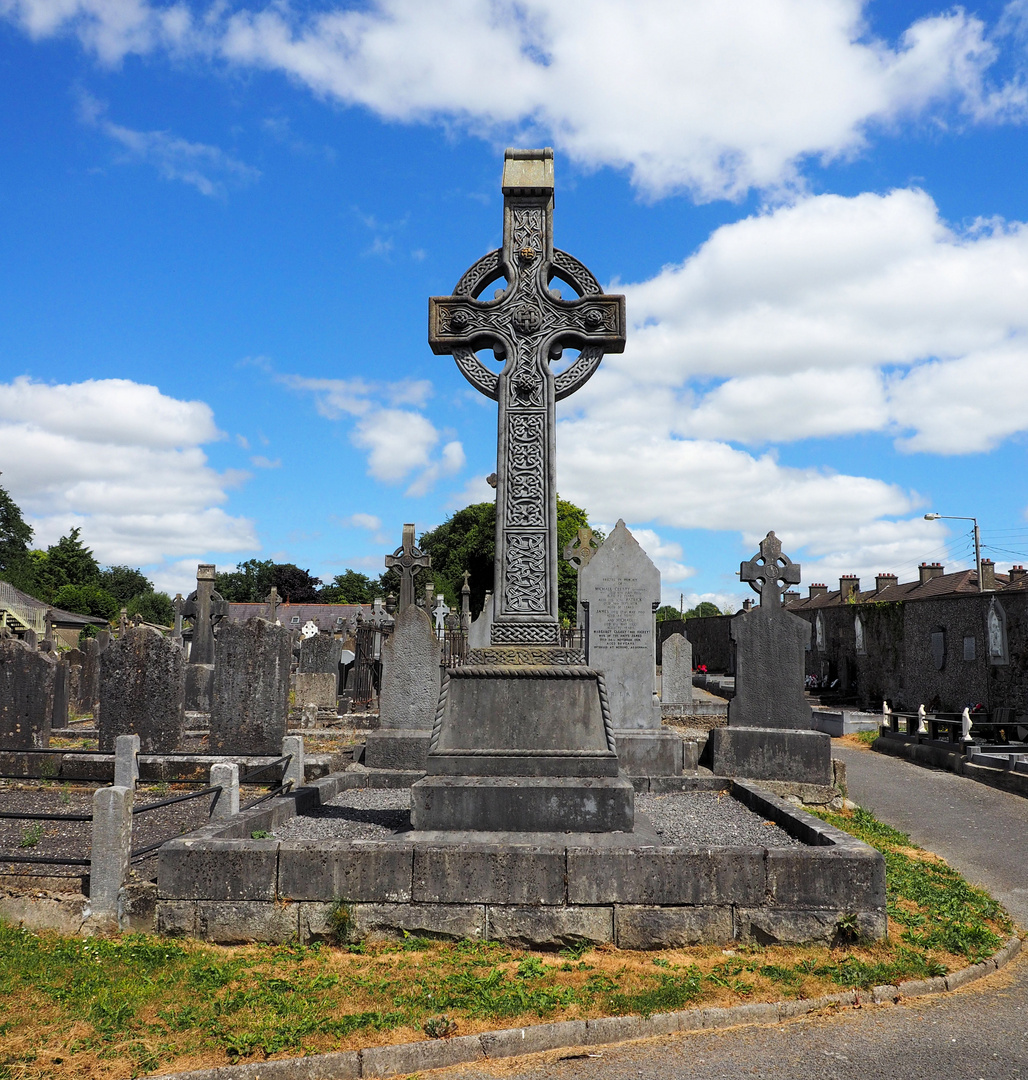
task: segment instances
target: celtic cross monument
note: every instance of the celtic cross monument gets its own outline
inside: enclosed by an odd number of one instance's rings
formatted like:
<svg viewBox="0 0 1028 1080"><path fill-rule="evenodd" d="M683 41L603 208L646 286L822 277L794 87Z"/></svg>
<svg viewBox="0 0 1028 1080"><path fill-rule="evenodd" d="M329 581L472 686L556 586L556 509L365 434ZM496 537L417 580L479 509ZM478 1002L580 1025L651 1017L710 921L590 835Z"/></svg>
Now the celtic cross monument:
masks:
<svg viewBox="0 0 1028 1080"><path fill-rule="evenodd" d="M729 627L735 647L735 695L729 702L728 727L712 731L708 743L712 769L716 774L768 780L797 781L825 785L832 784L830 736L812 729L811 707L804 694L805 650L810 641L811 624L784 608L782 598L785 587L800 583L800 566L783 554L781 542L772 530L761 542L758 553L740 565L740 577L761 597L757 607L734 616Z"/></svg>
<svg viewBox="0 0 1028 1080"><path fill-rule="evenodd" d="M552 148L539 150L506 150L502 184L504 204L503 247L482 257L463 275L451 296L429 299L429 343L435 354L452 354L461 372L477 390L498 402L496 553L492 645L558 645L557 540L555 463L555 402L571 395L593 375L605 352L621 353L625 346L625 297L605 294L585 265L553 245L554 172ZM581 351L566 369L555 375L550 365L561 358L564 347ZM569 285L580 297L566 300L551 285L555 278ZM475 353L490 348L503 370L493 371ZM504 283L489 299L481 298L487 287L503 278Z"/></svg>
<svg viewBox="0 0 1028 1080"><path fill-rule="evenodd" d="M496 550L490 644L471 651L468 663L445 670L423 778L411 787L412 825L416 831L633 832L634 802L632 783L620 770L610 707L602 674L586 666L580 652L560 647L558 599L555 458L555 403L585 384L606 352L622 352L625 344L625 297L604 295L595 278L580 262L553 246L553 150L508 150L505 155L502 185L504 200L503 247L482 257L463 275L451 296L429 299L429 342L435 354L451 354L469 383L498 403L496 494ZM553 369L566 347L580 352L561 372ZM502 367L495 369L478 359L479 350L489 350ZM565 300L553 279L568 285L578 295ZM489 299L487 288L501 281Z"/></svg>

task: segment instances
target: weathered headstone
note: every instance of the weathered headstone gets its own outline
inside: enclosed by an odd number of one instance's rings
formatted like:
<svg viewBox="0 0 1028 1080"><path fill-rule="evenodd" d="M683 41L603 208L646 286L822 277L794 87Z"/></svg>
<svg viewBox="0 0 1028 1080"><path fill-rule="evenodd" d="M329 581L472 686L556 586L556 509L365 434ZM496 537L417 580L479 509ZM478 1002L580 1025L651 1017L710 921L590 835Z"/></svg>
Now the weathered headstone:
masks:
<svg viewBox="0 0 1028 1080"><path fill-rule="evenodd" d="M288 629L254 616L245 623L223 622L219 629L216 645L214 679L211 706L210 748L217 753L253 754L278 753L286 733L289 704L289 679L292 639Z"/></svg>
<svg viewBox="0 0 1028 1080"><path fill-rule="evenodd" d="M492 591L486 591L483 607L478 617L470 623L468 645L470 650L479 650L486 649L490 646L493 605L493 596Z"/></svg>
<svg viewBox="0 0 1028 1080"><path fill-rule="evenodd" d="M368 735L364 763L371 768L421 770L425 767L440 690L440 644L433 630L431 620L424 610L412 604L397 614L393 632L382 644L382 677L380 693L380 726Z"/></svg>
<svg viewBox="0 0 1028 1080"><path fill-rule="evenodd" d="M587 665L604 673L619 757L623 768L632 775L676 775L682 771L682 740L678 733L662 728L660 704L655 692L655 611L660 602L660 573L621 520L579 572L579 595L585 614Z"/></svg>
<svg viewBox="0 0 1028 1080"><path fill-rule="evenodd" d="M111 637L107 631L102 631L94 638L88 640L85 644L79 691L81 708L76 710L82 714L91 714L96 722L98 711L101 657L104 650L110 645Z"/></svg>
<svg viewBox="0 0 1028 1080"><path fill-rule="evenodd" d="M619 772L613 733L605 719L604 679L583 664L580 653L561 647L558 603L555 450L555 402L575 392L595 371L605 351L621 352L625 341L625 297L604 295L594 276L578 260L553 247L553 150L509 150L505 153L503 248L483 256L464 274L451 296L430 298L429 343L435 354L450 354L475 388L498 402L495 581L488 646L471 654L470 664L446 669L425 777L411 788L414 829L467 829L593 832L633 829L634 803L632 784ZM556 375L549 365L566 347L580 350L577 359ZM500 371L485 365L475 352L488 346L506 363ZM578 298L565 300L549 285L555 276L571 285ZM486 301L477 298L502 276L507 284Z"/></svg>
<svg viewBox="0 0 1028 1080"><path fill-rule="evenodd" d="M665 639L662 646L661 711L663 716L681 716L688 715L692 707L693 696L692 673L692 645L684 635L676 633Z"/></svg>
<svg viewBox="0 0 1028 1080"><path fill-rule="evenodd" d="M342 642L328 634L319 633L301 640L298 667L294 677L295 703L299 709L307 705L335 711L337 702L340 655L342 651Z"/></svg>
<svg viewBox="0 0 1028 1080"><path fill-rule="evenodd" d="M800 582L800 567L785 556L774 532L767 533L755 558L741 564L740 577L761 597L758 606L731 619L730 630L736 649L735 695L728 704L728 727L712 729L708 742L711 767L715 774L759 779L832 784L830 735L812 730L812 713L804 694L805 648L811 634L811 624L782 607L782 587Z"/></svg>
<svg viewBox="0 0 1028 1080"><path fill-rule="evenodd" d="M460 626L463 632L467 634L471 626L470 603L470 587L469 582L470 576L470 572L466 570L463 573L463 584L461 590L461 603Z"/></svg>
<svg viewBox="0 0 1028 1080"><path fill-rule="evenodd" d="M68 665L68 682L69 716L77 716L90 711L82 705L81 699L82 693L82 667L86 656L82 650L76 648L66 651L63 655L63 659Z"/></svg>
<svg viewBox="0 0 1028 1080"><path fill-rule="evenodd" d="M184 656L182 650L169 638L150 627L131 627L102 653L99 699L98 747L104 751L113 752L117 735L138 734L142 753L165 753L179 749L185 730L184 697Z"/></svg>
<svg viewBox="0 0 1028 1080"><path fill-rule="evenodd" d="M49 746L53 703L56 662L50 655L39 653L36 648L14 638L0 639L0 747L6 750L44 748Z"/></svg>

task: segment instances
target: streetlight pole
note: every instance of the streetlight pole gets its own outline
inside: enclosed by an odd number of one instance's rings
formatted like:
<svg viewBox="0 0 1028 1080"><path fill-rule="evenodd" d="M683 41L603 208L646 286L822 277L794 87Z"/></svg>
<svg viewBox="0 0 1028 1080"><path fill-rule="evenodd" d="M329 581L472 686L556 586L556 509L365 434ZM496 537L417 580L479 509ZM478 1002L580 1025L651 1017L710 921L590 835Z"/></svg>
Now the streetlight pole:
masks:
<svg viewBox="0 0 1028 1080"><path fill-rule="evenodd" d="M924 515L924 520L931 521L942 519L961 520L971 520L973 524L973 534L975 553L975 559L979 593L983 591L982 582L980 539L979 527L975 517L948 515L943 515L936 513L929 513Z"/></svg>

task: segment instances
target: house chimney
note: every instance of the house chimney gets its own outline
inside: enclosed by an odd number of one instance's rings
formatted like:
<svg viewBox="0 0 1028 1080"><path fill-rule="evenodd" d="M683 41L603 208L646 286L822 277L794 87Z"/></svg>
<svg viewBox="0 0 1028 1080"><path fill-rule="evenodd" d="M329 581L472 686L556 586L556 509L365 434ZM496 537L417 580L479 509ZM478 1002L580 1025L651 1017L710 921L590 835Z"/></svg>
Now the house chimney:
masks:
<svg viewBox="0 0 1028 1080"><path fill-rule="evenodd" d="M1009 585L1020 584L1028 574L1023 565L1017 564L1011 566L1008 576Z"/></svg>
<svg viewBox="0 0 1028 1080"><path fill-rule="evenodd" d="M848 600L851 595L860 591L860 579L855 575L843 575L840 579L839 586L840 596L840 600L844 602Z"/></svg>
<svg viewBox="0 0 1028 1080"><path fill-rule="evenodd" d="M802 594L795 590L791 590L784 593L783 598L783 604L786 605L800 599Z"/></svg>
<svg viewBox="0 0 1028 1080"><path fill-rule="evenodd" d="M928 581L935 577L941 576L944 572L944 568L941 564L937 562L929 564L924 562L918 567L919 575L919 583L923 585Z"/></svg>
<svg viewBox="0 0 1028 1080"><path fill-rule="evenodd" d="M825 595L827 594L827 585L823 583L814 583L809 585L809 598Z"/></svg>
<svg viewBox="0 0 1028 1080"><path fill-rule="evenodd" d="M876 574L876 593L880 593L885 589L895 585L899 582L896 574L887 573Z"/></svg>
<svg viewBox="0 0 1028 1080"><path fill-rule="evenodd" d="M981 572L980 591L994 591L996 587L995 572L995 565L993 560L986 558L981 558Z"/></svg>
<svg viewBox="0 0 1028 1080"><path fill-rule="evenodd" d="M748 598L743 600L742 609L745 612L752 610L753 604L752 599Z"/></svg>

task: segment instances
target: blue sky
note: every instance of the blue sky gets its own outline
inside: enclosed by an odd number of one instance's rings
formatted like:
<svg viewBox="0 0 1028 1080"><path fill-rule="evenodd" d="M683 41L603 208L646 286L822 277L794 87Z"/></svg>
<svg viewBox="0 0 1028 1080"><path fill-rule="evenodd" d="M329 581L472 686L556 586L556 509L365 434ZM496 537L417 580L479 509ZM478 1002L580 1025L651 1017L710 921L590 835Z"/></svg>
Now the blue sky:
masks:
<svg viewBox="0 0 1028 1080"><path fill-rule="evenodd" d="M225 568L252 557L294 562L327 579L349 567L377 574L407 520L428 529L456 508L492 495L482 479L495 468L495 409L426 345L427 296L448 293L470 262L501 241L500 173L505 145L556 148L555 241L628 299L629 345L558 411L558 488L607 528L623 516L662 571L665 601L739 603L738 563L774 528L809 582L892 570L908 581L921 560L968 566L971 546L963 522L924 522L924 512L978 516L987 550L1001 568L1028 560L1024 459L1028 418L1028 2L967 6L827 0L524 0L382 0L361 4L196 4L135 0L0 0L0 472L45 545L76 524L101 561L142 566L164 589L186 591L199 560Z"/></svg>

